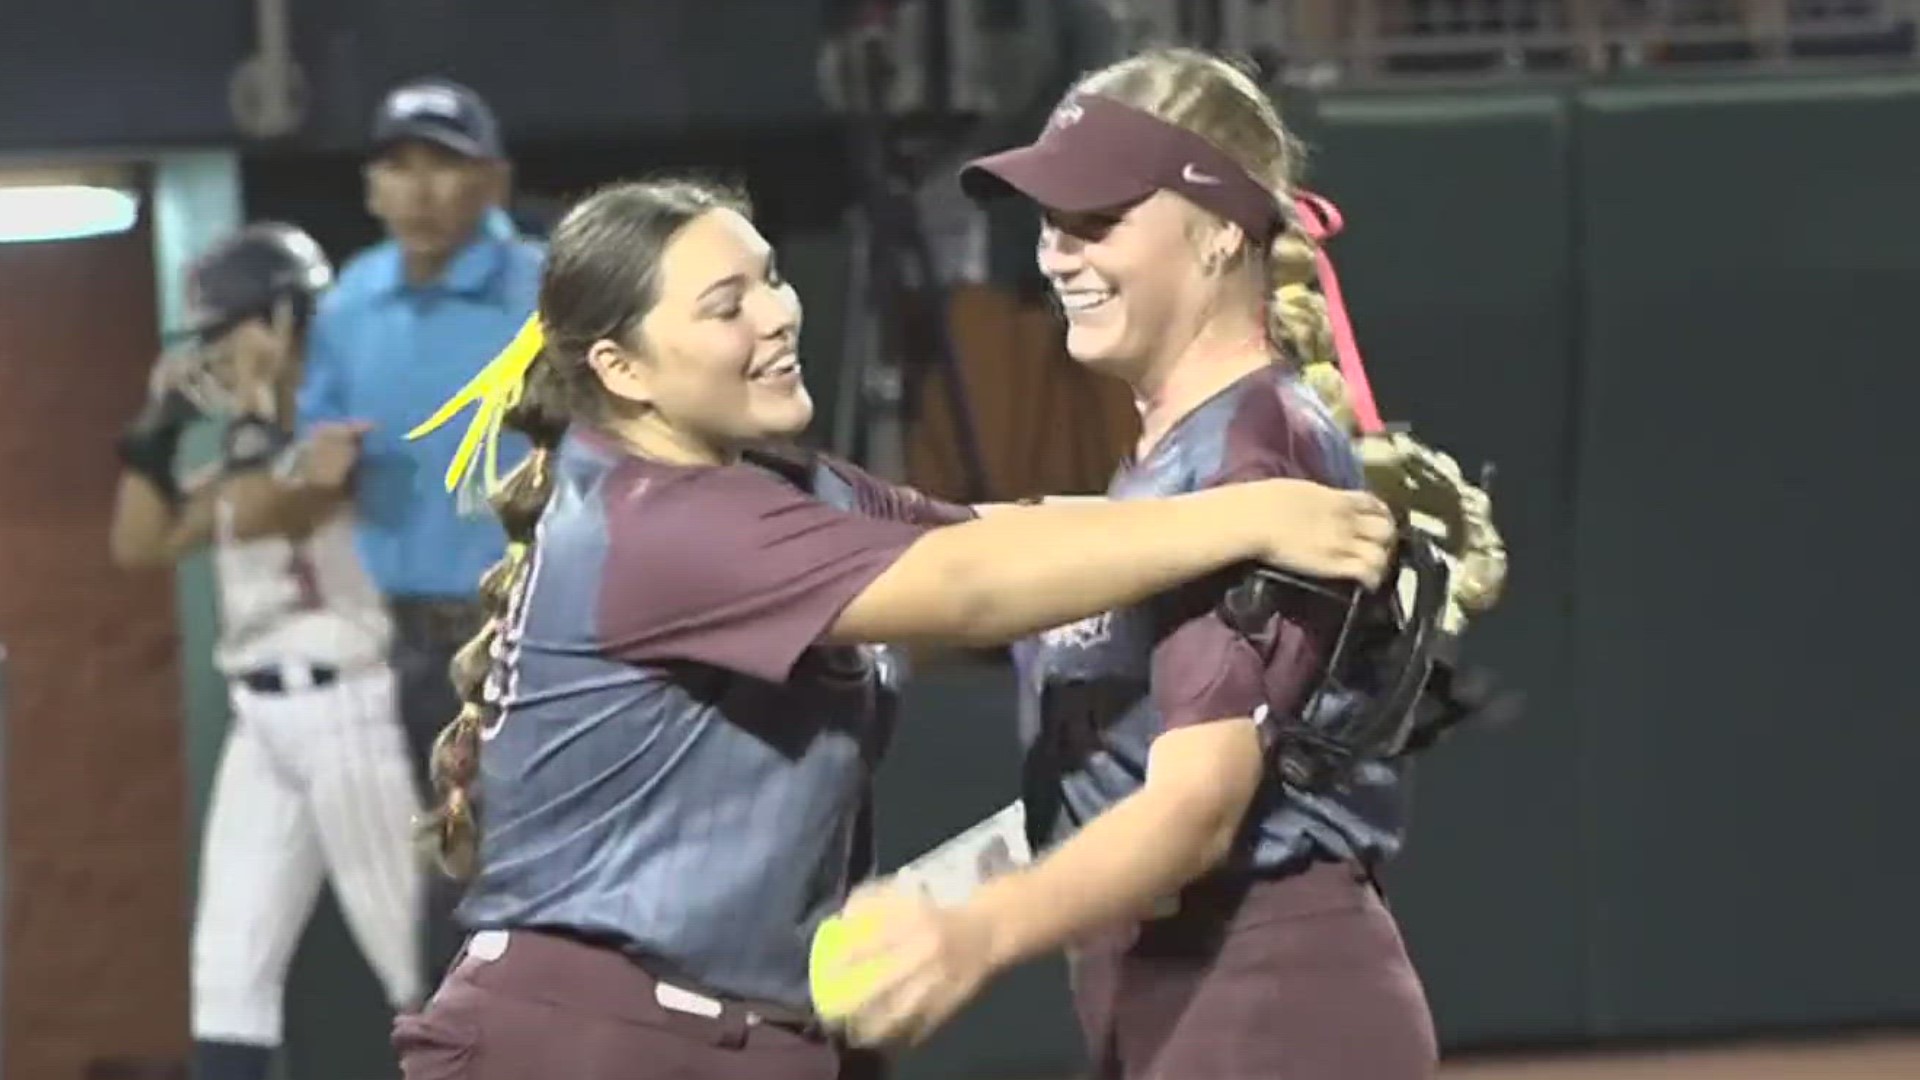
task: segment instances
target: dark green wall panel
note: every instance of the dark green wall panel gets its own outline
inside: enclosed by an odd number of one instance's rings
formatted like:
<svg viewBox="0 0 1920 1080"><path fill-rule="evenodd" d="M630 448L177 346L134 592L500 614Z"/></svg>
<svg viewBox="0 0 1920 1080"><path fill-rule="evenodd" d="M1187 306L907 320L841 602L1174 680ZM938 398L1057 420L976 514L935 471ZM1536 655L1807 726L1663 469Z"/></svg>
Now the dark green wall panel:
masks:
<svg viewBox="0 0 1920 1080"><path fill-rule="evenodd" d="M1498 463L1495 510L1513 553L1512 581L1504 605L1475 629L1470 649L1529 696L1519 725L1503 733L1466 733L1419 768L1409 849L1388 874L1389 888L1449 1042L1563 1037L1584 1029L1586 956L1579 732L1567 686L1570 504L1571 308L1570 185L1565 109L1559 97L1528 95L1451 99L1330 101L1308 127L1317 149L1309 183L1343 207L1349 227L1332 245L1383 413L1455 453L1470 473L1487 459Z"/></svg>
<svg viewBox="0 0 1920 1080"><path fill-rule="evenodd" d="M1911 918L1920 905L1906 789L1920 755L1910 684L1908 616L1920 586L1908 553L1918 458L1904 437L1920 380L1914 361L1913 317L1919 292L1920 80L1593 92L1580 119L1586 277L1577 519L1579 700L1596 780L1595 977L1607 1030L1640 1033L1920 1014L1912 968L1920 943Z"/></svg>

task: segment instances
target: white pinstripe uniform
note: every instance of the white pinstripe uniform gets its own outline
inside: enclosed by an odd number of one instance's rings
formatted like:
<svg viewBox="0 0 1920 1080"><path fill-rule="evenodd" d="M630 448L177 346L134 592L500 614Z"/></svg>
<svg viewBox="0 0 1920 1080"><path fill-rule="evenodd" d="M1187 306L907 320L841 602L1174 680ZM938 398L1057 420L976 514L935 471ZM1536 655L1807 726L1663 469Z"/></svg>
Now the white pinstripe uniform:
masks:
<svg viewBox="0 0 1920 1080"><path fill-rule="evenodd" d="M192 953L192 1026L195 1039L276 1046L282 1041L283 993L290 961L325 880L330 880L350 928L395 1008L417 1004L423 981L418 919L424 870L411 842L411 820L420 807L397 714L395 681L385 659L391 630L382 600L357 559L350 515L342 511L298 543L277 537L235 543L222 507L214 550L222 624L215 665L229 679L232 723L216 774L204 835ZM257 688L262 671L282 684L278 692Z"/></svg>

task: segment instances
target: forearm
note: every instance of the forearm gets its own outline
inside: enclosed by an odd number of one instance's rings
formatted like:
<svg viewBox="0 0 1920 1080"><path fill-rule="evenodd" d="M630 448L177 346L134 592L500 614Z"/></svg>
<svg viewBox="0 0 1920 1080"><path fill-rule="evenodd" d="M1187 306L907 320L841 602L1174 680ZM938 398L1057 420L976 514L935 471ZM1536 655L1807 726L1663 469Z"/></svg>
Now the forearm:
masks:
<svg viewBox="0 0 1920 1080"><path fill-rule="evenodd" d="M913 616L899 624L900 634L876 636L867 640L930 637L981 645L996 644L1136 602L1257 554L1243 485L1161 500L1080 503L1031 507L929 532L877 583L901 592L899 609ZM929 601L921 606L906 601L906 592Z"/></svg>
<svg viewBox="0 0 1920 1080"><path fill-rule="evenodd" d="M1002 970L1056 950L1092 929L1141 917L1157 902L1172 895L1217 863L1225 852L1233 825L1199 802L1146 788L1118 803L1040 861L1027 868L989 881L966 903L966 912L987 926L994 968Z"/></svg>
<svg viewBox="0 0 1920 1080"><path fill-rule="evenodd" d="M339 510L349 495L348 489L313 486L276 475L266 467L245 470L225 478L222 493L230 508L235 539L252 539L264 536L303 536L322 520Z"/></svg>

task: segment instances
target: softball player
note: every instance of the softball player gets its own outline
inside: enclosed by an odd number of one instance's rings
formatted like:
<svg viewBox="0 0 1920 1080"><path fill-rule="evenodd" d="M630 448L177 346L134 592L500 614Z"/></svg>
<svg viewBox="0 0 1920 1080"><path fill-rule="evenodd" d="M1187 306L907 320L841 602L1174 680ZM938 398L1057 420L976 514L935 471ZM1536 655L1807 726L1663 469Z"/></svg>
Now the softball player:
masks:
<svg viewBox="0 0 1920 1080"><path fill-rule="evenodd" d="M315 298L332 277L319 246L293 226L258 223L221 242L192 269L188 289L196 329L190 346L172 351L158 364L147 407L119 441L124 470L116 500L112 547L121 566L167 565L206 545L213 549L221 630L214 663L229 684L232 721L214 781L204 835L191 961L195 1080L263 1080L282 1034L282 997L290 960L324 881L330 880L357 940L396 1009L416 1004L422 985L417 909L424 878L409 836L419 805L394 707L394 681L384 658L390 633L384 603L358 563L345 496L361 430L336 424L294 447L287 434L301 338ZM182 484L174 478L173 455L184 426L202 412L226 413L225 453L211 472Z"/></svg>
<svg viewBox="0 0 1920 1080"><path fill-rule="evenodd" d="M575 207L553 233L536 317L502 356L423 430L479 401L470 451L499 423L525 433L535 448L494 496L512 545L481 584L491 622L453 665L463 707L436 746L439 839L450 864L471 878L459 915L474 934L426 1010L400 1018L394 1035L409 1080L645 1080L828 1080L846 1064L811 1012L806 964L809 936L859 874L866 788L884 749L890 681L874 641L1004 641L1246 560L1309 564L1310 572L1378 580L1392 523L1373 498L1292 480L1249 484L1179 499L973 512L883 484L841 463L764 453L801 433L813 415L797 352L800 306L739 198L699 183L659 182L613 186Z"/></svg>
<svg viewBox="0 0 1920 1080"><path fill-rule="evenodd" d="M998 970L1066 946L1072 961L1075 1003L1100 1080L1260 1077L1275 1080L1424 1080L1435 1072L1436 1041L1423 989L1373 875L1400 848L1407 816L1400 763L1366 760L1348 783L1323 791L1283 783L1271 752L1278 718L1298 716L1342 633L1344 604L1300 589L1253 635L1221 611L1226 583L1216 578L1048 632L1023 650L1024 803L1036 864L989 881L964 902L944 910L903 888L864 893L847 908L869 941L845 960L878 959L889 971L854 1014L851 1029L861 1041L914 1041L945 1020ZM1370 478L1349 435L1298 372L1333 360L1325 297L1308 291L1318 263L1313 225L1292 196L1299 149L1254 81L1224 61L1188 49L1151 50L1089 75L1065 98L1037 142L974 162L961 178L975 198L1023 195L1045 214L1037 258L1065 314L1068 351L1082 364L1128 382L1143 403L1143 438L1108 490L1114 500L1162 497L1286 475L1362 489ZM1491 562L1452 580L1466 607L1493 601Z"/></svg>

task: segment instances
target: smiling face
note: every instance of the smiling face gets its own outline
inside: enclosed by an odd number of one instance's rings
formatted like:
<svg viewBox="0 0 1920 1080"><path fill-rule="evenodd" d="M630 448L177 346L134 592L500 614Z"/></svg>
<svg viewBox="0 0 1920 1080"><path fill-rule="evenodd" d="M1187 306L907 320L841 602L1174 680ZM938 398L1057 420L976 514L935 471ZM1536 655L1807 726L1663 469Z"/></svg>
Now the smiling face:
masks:
<svg viewBox="0 0 1920 1080"><path fill-rule="evenodd" d="M795 437L809 425L813 412L797 352L802 310L794 290L779 274L771 247L747 218L730 208L705 211L680 228L660 253L656 301L640 321L632 341L601 339L588 350L588 359L611 395L636 407L636 430L660 435L696 459L726 460L753 443Z"/></svg>
<svg viewBox="0 0 1920 1080"><path fill-rule="evenodd" d="M1037 249L1038 267L1051 283L1067 321L1066 347L1074 359L1096 370L1138 384L1156 364L1168 361L1191 339L1204 321L1218 283L1204 270L1195 236L1208 227L1202 212L1178 196L1162 191L1128 207L1111 211L1075 214L1046 212Z"/></svg>

